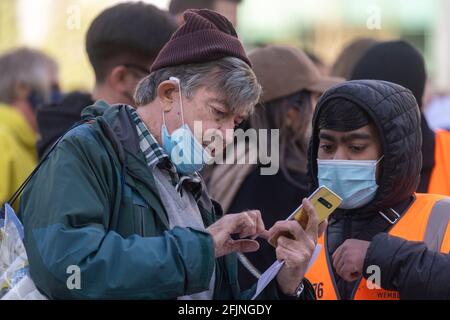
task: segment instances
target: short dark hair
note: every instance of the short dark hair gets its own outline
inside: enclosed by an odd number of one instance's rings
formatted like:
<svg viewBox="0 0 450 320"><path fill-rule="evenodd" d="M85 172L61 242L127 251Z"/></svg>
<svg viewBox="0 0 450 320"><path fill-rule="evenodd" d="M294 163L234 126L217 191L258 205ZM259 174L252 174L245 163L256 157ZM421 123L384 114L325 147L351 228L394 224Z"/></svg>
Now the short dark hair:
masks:
<svg viewBox="0 0 450 320"><path fill-rule="evenodd" d="M360 107L351 101L343 98L336 98L331 100L325 105L322 108L320 112L318 121L319 129L327 129L342 132L346 132L359 129L372 123L372 120L368 114Z"/></svg>
<svg viewBox="0 0 450 320"><path fill-rule="evenodd" d="M217 0L171 0L170 4L169 5L169 12L173 15L177 15L189 9L207 9L214 10L214 5ZM239 3L243 0L227 0L233 2Z"/></svg>
<svg viewBox="0 0 450 320"><path fill-rule="evenodd" d="M96 80L100 82L104 80L111 67L121 63L131 63L136 59L140 59L150 60L156 57L159 52L169 39L178 26L172 16L167 12L159 9L153 5L147 4L140 2L133 3L122 3L104 10L100 15L96 17L90 26L86 38L86 48L89 59L94 69Z"/></svg>

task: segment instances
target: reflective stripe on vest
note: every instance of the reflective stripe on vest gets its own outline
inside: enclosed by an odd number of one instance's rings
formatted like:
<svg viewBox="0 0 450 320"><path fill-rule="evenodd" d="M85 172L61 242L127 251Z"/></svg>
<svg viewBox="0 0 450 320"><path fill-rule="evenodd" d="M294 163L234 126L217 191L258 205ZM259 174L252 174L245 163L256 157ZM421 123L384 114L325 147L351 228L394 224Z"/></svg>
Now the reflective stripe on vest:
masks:
<svg viewBox="0 0 450 320"><path fill-rule="evenodd" d="M450 132L442 130L436 131L435 146L435 165L432 171L428 188L428 193L433 194L440 194L450 196Z"/></svg>
<svg viewBox="0 0 450 320"><path fill-rule="evenodd" d="M449 252L450 248L450 198L441 195L421 194L415 194L415 200L411 206L402 216L389 232L390 235L400 237L410 241L420 241L425 242L428 248L434 251ZM317 259L305 277L312 283L316 291L317 299L322 300L333 300L340 299L336 285L332 269L332 262L328 253L326 234L319 239L318 243L322 245L322 249ZM354 300L394 300L400 298L399 293L394 291L389 291L379 288L377 289L373 283L369 282L362 278L352 296Z"/></svg>

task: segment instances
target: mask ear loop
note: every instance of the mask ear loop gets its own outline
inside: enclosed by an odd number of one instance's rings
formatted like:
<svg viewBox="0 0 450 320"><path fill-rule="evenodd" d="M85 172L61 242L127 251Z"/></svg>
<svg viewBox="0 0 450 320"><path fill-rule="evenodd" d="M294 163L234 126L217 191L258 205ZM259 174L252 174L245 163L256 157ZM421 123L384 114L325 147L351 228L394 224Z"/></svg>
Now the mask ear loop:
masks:
<svg viewBox="0 0 450 320"><path fill-rule="evenodd" d="M376 163L375 165L377 165L383 160L384 156L384 154Z"/></svg>
<svg viewBox="0 0 450 320"><path fill-rule="evenodd" d="M163 124L167 129L165 118L165 112L163 107L162 110L162 114Z"/></svg>
<svg viewBox="0 0 450 320"><path fill-rule="evenodd" d="M182 123L183 125L185 124L184 119L184 113L182 101L182 98L181 93L182 95L180 81L178 78L174 77L170 77L169 80L174 81L177 83L179 90L179 97L181 112ZM163 109L162 113L163 123L165 127L166 125L165 116L165 112Z"/></svg>

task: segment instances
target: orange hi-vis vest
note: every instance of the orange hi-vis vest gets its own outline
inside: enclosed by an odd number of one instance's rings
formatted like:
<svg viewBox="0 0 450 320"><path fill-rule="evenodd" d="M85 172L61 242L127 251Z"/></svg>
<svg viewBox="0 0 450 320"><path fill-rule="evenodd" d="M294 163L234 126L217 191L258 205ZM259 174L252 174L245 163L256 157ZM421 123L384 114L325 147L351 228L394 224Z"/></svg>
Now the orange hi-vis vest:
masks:
<svg viewBox="0 0 450 320"><path fill-rule="evenodd" d="M445 253L450 253L450 198L442 195L422 194L416 194L414 201L407 211L398 219L389 232L390 235L399 237L411 241L419 241L424 242L430 250L439 251ZM334 277L331 258L328 254L326 231L325 235L319 238L318 243L322 245L321 251L317 259L305 276L314 286L318 300L339 300L340 298ZM352 295L352 300L396 300L401 298L399 292L393 291L388 291L375 286L371 281L361 278Z"/></svg>
<svg viewBox="0 0 450 320"><path fill-rule="evenodd" d="M441 130L436 131L435 144L435 164L431 174L430 180L427 192L434 194L440 194L450 196L450 131Z"/></svg>

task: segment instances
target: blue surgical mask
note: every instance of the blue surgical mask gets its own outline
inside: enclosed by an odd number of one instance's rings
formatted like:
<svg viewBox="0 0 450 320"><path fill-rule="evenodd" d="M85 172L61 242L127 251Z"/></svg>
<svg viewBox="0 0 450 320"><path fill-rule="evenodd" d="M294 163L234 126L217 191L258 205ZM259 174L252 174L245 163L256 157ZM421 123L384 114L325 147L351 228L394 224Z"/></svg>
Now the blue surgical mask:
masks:
<svg viewBox="0 0 450 320"><path fill-rule="evenodd" d="M354 209L363 207L372 201L375 197L378 187L376 180L376 173L377 165L382 158L378 161L346 160L317 160L318 166L318 176L319 184L328 187L341 197L344 200L338 208L345 209Z"/></svg>
<svg viewBox="0 0 450 320"><path fill-rule="evenodd" d="M210 155L197 140L189 127L184 121L183 106L181 96L181 85L180 88L180 103L182 122L182 126L174 131L170 135L166 125L164 111L163 114L163 122L161 134L162 138L163 148L168 155L175 166L178 173L185 175L200 171L204 166L206 164L211 162L212 158Z"/></svg>
<svg viewBox="0 0 450 320"><path fill-rule="evenodd" d="M61 102L63 98L63 95L58 85L52 85L50 95L50 104L57 104Z"/></svg>
<svg viewBox="0 0 450 320"><path fill-rule="evenodd" d="M32 90L28 97L28 102L31 106L34 111L46 104L44 103L46 102L44 97L43 94L35 90Z"/></svg>

